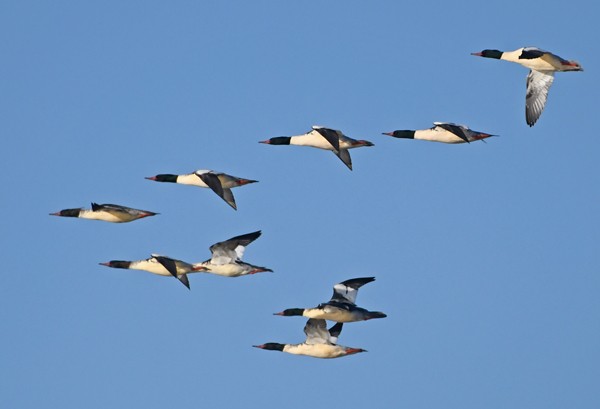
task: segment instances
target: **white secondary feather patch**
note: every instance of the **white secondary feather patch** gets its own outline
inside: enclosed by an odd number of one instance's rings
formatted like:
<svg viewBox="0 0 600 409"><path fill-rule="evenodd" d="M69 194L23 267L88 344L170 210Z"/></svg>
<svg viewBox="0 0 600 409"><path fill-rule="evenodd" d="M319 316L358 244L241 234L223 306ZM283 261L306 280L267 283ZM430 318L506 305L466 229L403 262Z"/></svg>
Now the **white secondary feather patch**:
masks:
<svg viewBox="0 0 600 409"><path fill-rule="evenodd" d="M218 265L228 264L242 259L245 250L245 246L238 245L233 251L223 246L219 246L213 249L213 251L211 259L211 263Z"/></svg>
<svg viewBox="0 0 600 409"><path fill-rule="evenodd" d="M326 321L321 319L309 319L306 324L304 330L307 337L305 343L308 344L335 344L331 340L331 336L329 332L326 327Z"/></svg>
<svg viewBox="0 0 600 409"><path fill-rule="evenodd" d="M526 108L526 120L529 125L533 125L539 118L546 104L548 93L554 79L554 73L550 71L543 72L541 71L531 70L527 77Z"/></svg>
<svg viewBox="0 0 600 409"><path fill-rule="evenodd" d="M358 290L347 286L343 284L339 283L335 285L334 286L334 290L337 294L341 296L347 300L351 303L354 304L357 296Z"/></svg>

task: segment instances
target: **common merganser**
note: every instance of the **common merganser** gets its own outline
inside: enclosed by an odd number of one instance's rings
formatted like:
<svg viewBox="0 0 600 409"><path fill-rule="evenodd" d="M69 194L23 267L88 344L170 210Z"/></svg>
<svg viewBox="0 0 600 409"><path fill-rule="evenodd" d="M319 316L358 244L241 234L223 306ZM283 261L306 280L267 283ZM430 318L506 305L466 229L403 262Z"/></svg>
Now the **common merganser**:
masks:
<svg viewBox="0 0 600 409"><path fill-rule="evenodd" d="M487 49L476 53L472 53L472 55L503 60L516 63L530 69L527 79L526 106L526 121L529 126L533 126L540 116L544 108L549 90L554 80L554 73L558 71L584 71L579 63L575 61L566 60L550 52L534 47L525 47L512 51L504 52L497 50L493 50Z"/></svg>
<svg viewBox="0 0 600 409"><path fill-rule="evenodd" d="M177 278L189 289L191 288L187 276L188 273L200 272L206 270L200 266L195 266L189 263L179 260L155 254L153 254L149 259L133 261L113 260L98 264L114 268L141 270L163 276L173 276Z"/></svg>
<svg viewBox="0 0 600 409"><path fill-rule="evenodd" d="M483 140L494 135L472 130L465 126L452 123L434 122L434 126L431 128L423 130L398 130L382 134L387 135L397 138L415 139L453 144L462 143L469 143L474 141Z"/></svg>
<svg viewBox="0 0 600 409"><path fill-rule="evenodd" d="M344 135L341 131L319 126L313 126L311 131L301 135L276 137L263 141L258 142L261 143L275 145L288 145L307 146L331 151L352 171L352 162L348 150L354 148L366 146L374 146L374 144L365 140L356 140Z"/></svg>
<svg viewBox="0 0 600 409"><path fill-rule="evenodd" d="M82 208L64 209L55 213L50 213L52 216L73 217L117 223L131 222L131 221L146 217L157 215L158 213L126 207L124 206L112 204L103 204L91 203L91 210Z"/></svg>
<svg viewBox="0 0 600 409"><path fill-rule="evenodd" d="M386 314L379 312L373 312L356 306L355 302L358 290L362 286L376 279L373 277L366 277L362 278L356 278L347 280L337 284L333 288L333 296L329 302L323 303L314 308L295 308L287 309L273 315L290 316L302 316L312 318L324 319L339 322L352 322L361 321L378 318L385 318Z"/></svg>
<svg viewBox="0 0 600 409"><path fill-rule="evenodd" d="M198 170L188 174L161 174L150 177L146 177L146 179L161 182L166 182L197 186L198 187L209 188L213 191L233 208L237 210L237 208L234 197L231 191L231 188L258 182L255 180L245 179L210 170Z"/></svg>
<svg viewBox="0 0 600 409"><path fill-rule="evenodd" d="M256 266L242 261L245 248L262 234L260 230L255 232L234 237L222 242L215 243L209 248L212 254L211 259L205 261L201 263L194 264L194 268L204 268L206 272L227 277L235 277L263 272L270 272L274 271L265 267Z"/></svg>
<svg viewBox="0 0 600 409"><path fill-rule="evenodd" d="M307 337L304 343L296 344L267 343L260 345L253 345L257 348L284 352L296 355L304 355L319 358L335 358L367 351L360 348L353 348L335 344L342 330L342 323L338 323L327 330L325 320L310 318L303 329Z"/></svg>

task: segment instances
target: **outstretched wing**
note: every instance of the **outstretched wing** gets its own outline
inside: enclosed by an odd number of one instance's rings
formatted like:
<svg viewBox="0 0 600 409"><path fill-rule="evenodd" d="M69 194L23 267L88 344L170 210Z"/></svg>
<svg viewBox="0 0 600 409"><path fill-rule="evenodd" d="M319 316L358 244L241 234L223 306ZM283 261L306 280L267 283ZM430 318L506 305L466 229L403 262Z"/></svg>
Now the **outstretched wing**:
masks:
<svg viewBox="0 0 600 409"><path fill-rule="evenodd" d="M233 237L225 241L216 243L209 247L212 254L211 261L214 264L228 264L237 260L241 260L243 256L245 248L248 245L258 238L263 233L259 231Z"/></svg>
<svg viewBox="0 0 600 409"><path fill-rule="evenodd" d="M190 286L189 281L187 275L188 274L183 274L178 277L179 281L189 289L191 289Z"/></svg>
<svg viewBox="0 0 600 409"><path fill-rule="evenodd" d="M346 149L342 149L338 151L332 151L351 171L352 169L352 163L349 151Z"/></svg>
<svg viewBox="0 0 600 409"><path fill-rule="evenodd" d="M217 174L207 172L199 174L197 172L196 175L212 190L220 197L225 201L233 208L237 210L237 207L232 193L229 188L223 188L223 187L219 178Z"/></svg>
<svg viewBox="0 0 600 409"><path fill-rule="evenodd" d="M553 82L554 76L553 72L531 70L528 75L527 80L526 107L526 121L529 126L533 126L541 115L546 103L549 90Z"/></svg>
<svg viewBox="0 0 600 409"><path fill-rule="evenodd" d="M326 321L322 319L316 319L311 318L307 322L304 328L304 331L306 335L306 344L329 344L332 342L330 340L331 336L330 332L326 329Z"/></svg>
<svg viewBox="0 0 600 409"><path fill-rule="evenodd" d="M360 278L350 279L334 285L333 290L333 295L330 301L333 302L349 303L354 304L357 296L358 289L362 286L366 284L375 280L375 277L366 277Z"/></svg>
<svg viewBox="0 0 600 409"><path fill-rule="evenodd" d="M329 329L330 338L329 340L332 344L336 344L338 338L341 333L343 325L343 323L339 322L338 322Z"/></svg>
<svg viewBox="0 0 600 409"><path fill-rule="evenodd" d="M171 275L178 279L190 290L190 286L189 281L186 273L178 274L178 263L186 264L182 262L168 257L156 255L152 255Z"/></svg>
<svg viewBox="0 0 600 409"><path fill-rule="evenodd" d="M340 135L339 131L327 128L314 126L313 129L315 130L322 136L333 146L336 151L339 151L339 143Z"/></svg>

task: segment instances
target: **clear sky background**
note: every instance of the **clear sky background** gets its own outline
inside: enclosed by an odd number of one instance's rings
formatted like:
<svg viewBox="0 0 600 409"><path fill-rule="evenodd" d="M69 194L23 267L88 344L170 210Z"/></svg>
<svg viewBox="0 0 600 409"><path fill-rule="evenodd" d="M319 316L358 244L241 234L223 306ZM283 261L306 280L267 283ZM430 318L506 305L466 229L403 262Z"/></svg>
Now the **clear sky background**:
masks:
<svg viewBox="0 0 600 409"><path fill-rule="evenodd" d="M593 1L514 2L282 1L101 1L5 1L0 4L2 180L2 227L3 279L0 288L0 406L8 408L298 408L315 407L489 408L597 408L600 401L599 148L597 129L599 77L598 7ZM359 290L358 305L389 314L386 319L344 325L339 343L370 352L334 360L321 360L255 349L252 345L267 342L303 342L304 318L271 315L288 307L311 307L330 298L333 284L351 278L373 275L378 279ZM276 271L232 279L200 274L190 276L191 292L173 278L98 266L109 259L140 260L154 252L189 261L204 261L212 243L260 229L264 234L247 249L244 260ZM585 72L557 74L544 113L532 129L525 124L525 67L469 55L486 48L511 50L533 45L581 62ZM259 139L304 133L313 123L339 129L351 137L371 140L376 146L353 150L354 172L350 172L332 153L308 148L260 145ZM155 183L143 178L160 173L184 173L208 168L261 182L236 189L237 213L208 189ZM477 130L500 135L483 143L448 145L390 138L380 132L429 128L434 120L463 123ZM63 208L89 206L90 202L121 204L162 213L126 225L47 216Z"/></svg>

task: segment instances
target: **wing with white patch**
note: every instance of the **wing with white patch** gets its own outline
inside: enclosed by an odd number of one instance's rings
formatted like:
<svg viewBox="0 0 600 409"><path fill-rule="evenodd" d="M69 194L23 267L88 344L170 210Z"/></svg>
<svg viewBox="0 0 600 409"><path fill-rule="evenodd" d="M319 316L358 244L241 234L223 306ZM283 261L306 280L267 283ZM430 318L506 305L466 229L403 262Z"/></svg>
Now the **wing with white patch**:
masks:
<svg viewBox="0 0 600 409"><path fill-rule="evenodd" d="M375 277L366 277L360 278L350 279L340 283L334 285L333 290L333 295L331 301L339 302L348 303L354 304L356 300L358 289L362 286L366 284L375 280Z"/></svg>
<svg viewBox="0 0 600 409"><path fill-rule="evenodd" d="M343 323L339 322L338 322L329 329L330 338L329 339L330 343L335 344L337 343L337 340L342 331Z"/></svg>
<svg viewBox="0 0 600 409"><path fill-rule="evenodd" d="M241 260L243 256L245 248L248 245L258 238L263 233L260 231L254 232L234 237L222 242L215 243L210 248L211 254L212 252L211 262L218 265L231 263L237 260Z"/></svg>
<svg viewBox="0 0 600 409"><path fill-rule="evenodd" d="M330 339L331 335L326 326L326 321L322 319L316 319L310 318L307 322L304 328L304 331L306 335L306 344L327 344L331 343Z"/></svg>
<svg viewBox="0 0 600 409"><path fill-rule="evenodd" d="M210 260L211 264L218 265L222 265L234 263L238 259L238 255L235 250L230 250L226 248L219 247L212 250L212 255Z"/></svg>
<svg viewBox="0 0 600 409"><path fill-rule="evenodd" d="M527 80L526 105L526 121L529 126L533 126L540 116L545 106L549 90L554 80L554 76L553 72L546 72L531 70L528 75Z"/></svg>
<svg viewBox="0 0 600 409"><path fill-rule="evenodd" d="M315 126L312 128L315 130L322 136L333 146L336 151L339 151L339 141L341 134L339 131L323 127L319 127Z"/></svg>

